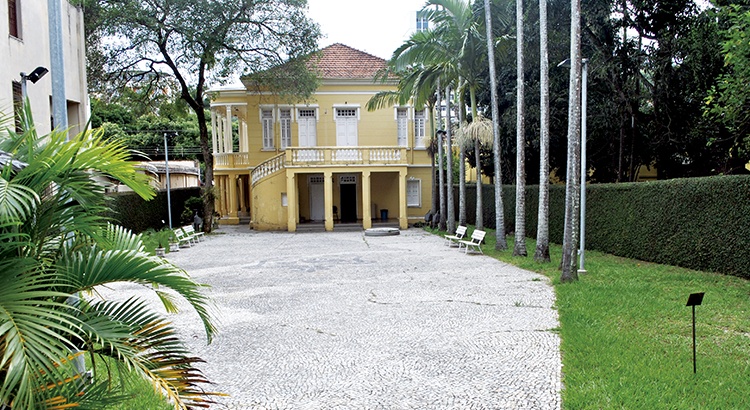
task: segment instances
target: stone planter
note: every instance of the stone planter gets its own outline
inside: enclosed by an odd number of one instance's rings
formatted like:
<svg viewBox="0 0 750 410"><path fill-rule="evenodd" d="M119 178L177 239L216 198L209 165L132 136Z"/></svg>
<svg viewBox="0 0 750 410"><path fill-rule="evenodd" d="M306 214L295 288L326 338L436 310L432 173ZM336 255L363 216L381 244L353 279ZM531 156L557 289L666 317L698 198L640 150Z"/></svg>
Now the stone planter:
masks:
<svg viewBox="0 0 750 410"><path fill-rule="evenodd" d="M175 242L169 244L169 248L170 252L178 252L179 250L179 243Z"/></svg>
<svg viewBox="0 0 750 410"><path fill-rule="evenodd" d="M155 248L155 252L156 256L163 257L165 257L165 248L161 248Z"/></svg>

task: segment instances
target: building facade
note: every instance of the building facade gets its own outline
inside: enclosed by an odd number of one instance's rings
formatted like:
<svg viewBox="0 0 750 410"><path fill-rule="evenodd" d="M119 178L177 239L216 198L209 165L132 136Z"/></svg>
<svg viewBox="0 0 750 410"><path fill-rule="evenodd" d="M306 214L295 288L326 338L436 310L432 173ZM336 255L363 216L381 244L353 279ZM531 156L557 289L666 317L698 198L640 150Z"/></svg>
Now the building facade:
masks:
<svg viewBox="0 0 750 410"><path fill-rule="evenodd" d="M320 85L310 100L303 103L288 103L245 86L213 90L211 108L215 182L217 195L216 210L221 215L220 223L238 224L244 216L255 229L295 231L300 224L319 224L330 232L339 223L360 224L366 229L372 227L373 222L387 220L404 230L410 222L420 221L431 208L431 160L426 149L429 138L428 111L422 107L398 106L370 111L366 109L367 101L380 91L396 91L397 81L384 82L375 81L376 72L385 67L385 60L340 44L334 44L321 50L319 59L314 63L320 78Z"/></svg>
<svg viewBox="0 0 750 410"><path fill-rule="evenodd" d="M20 73L30 74L39 66L51 71L49 16L49 2L36 0L8 0L6 4L0 6L0 32L2 36L0 43L0 105L0 112L7 116L11 116L22 101L23 82ZM64 71L64 83L69 131L72 136L84 130L89 116L89 107L86 77L86 64L83 11L66 0L55 0L60 2ZM26 80L26 90L30 103L37 131L42 135L49 133L52 128L52 72L34 82Z"/></svg>

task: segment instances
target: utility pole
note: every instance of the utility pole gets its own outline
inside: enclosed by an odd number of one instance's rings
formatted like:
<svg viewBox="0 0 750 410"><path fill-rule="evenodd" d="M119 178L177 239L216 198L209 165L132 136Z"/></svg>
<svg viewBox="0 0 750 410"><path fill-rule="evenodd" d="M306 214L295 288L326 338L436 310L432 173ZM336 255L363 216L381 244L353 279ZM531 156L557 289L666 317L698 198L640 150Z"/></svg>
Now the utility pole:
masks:
<svg viewBox="0 0 750 410"><path fill-rule="evenodd" d="M65 92L65 81L62 26L62 15L61 0L48 0L48 19L50 46L50 68L52 79L52 105L53 127L58 130L67 130L68 126L67 115L67 102Z"/></svg>

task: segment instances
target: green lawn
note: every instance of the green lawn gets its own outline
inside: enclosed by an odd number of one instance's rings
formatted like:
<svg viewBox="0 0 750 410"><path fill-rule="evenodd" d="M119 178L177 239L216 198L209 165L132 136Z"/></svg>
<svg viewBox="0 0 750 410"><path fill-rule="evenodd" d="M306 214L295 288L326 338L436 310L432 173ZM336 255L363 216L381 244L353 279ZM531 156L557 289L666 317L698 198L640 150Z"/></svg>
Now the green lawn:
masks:
<svg viewBox="0 0 750 410"><path fill-rule="evenodd" d="M508 237L508 251L494 251L495 232L488 230L487 243L483 248L488 255L526 269L542 273L550 278L555 289L561 325L563 368L563 409L750 409L750 280L627 259L590 251L586 252L586 273L576 283L562 284L559 280L560 246L551 246L552 263L540 264L533 261L535 242L527 239L528 257L512 257L513 237ZM696 308L697 326L697 374L693 374L692 347L692 310L686 306L688 295L695 292L705 292L704 303Z"/></svg>

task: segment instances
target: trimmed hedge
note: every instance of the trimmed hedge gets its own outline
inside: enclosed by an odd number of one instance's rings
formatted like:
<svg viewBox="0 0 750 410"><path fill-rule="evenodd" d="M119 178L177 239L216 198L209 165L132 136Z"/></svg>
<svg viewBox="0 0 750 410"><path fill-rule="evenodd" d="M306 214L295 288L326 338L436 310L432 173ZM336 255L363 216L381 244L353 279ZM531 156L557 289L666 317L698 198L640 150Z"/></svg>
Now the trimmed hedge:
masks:
<svg viewBox="0 0 750 410"><path fill-rule="evenodd" d="M637 183L605 184L588 185L587 195L586 248L635 259L733 275L750 279L750 176L718 176ZM550 187L550 241L562 243L564 220L564 186L554 185ZM538 186L528 186L526 192L526 232L528 237L536 237ZM503 200L506 232L514 232L515 206L515 186L503 186ZM484 226L494 229L494 186L484 185L483 190ZM467 185L467 223L475 224L475 187Z"/></svg>
<svg viewBox="0 0 750 410"><path fill-rule="evenodd" d="M110 212L107 216L111 218L124 227L138 233L150 229L159 230L168 225L167 202L166 191L159 191L153 200L146 201L136 194L131 192L107 194L110 199ZM173 227L184 225L180 218L185 207L185 203L189 198L201 196L201 187L172 189L170 197L172 221ZM193 223L191 218L189 223Z"/></svg>

